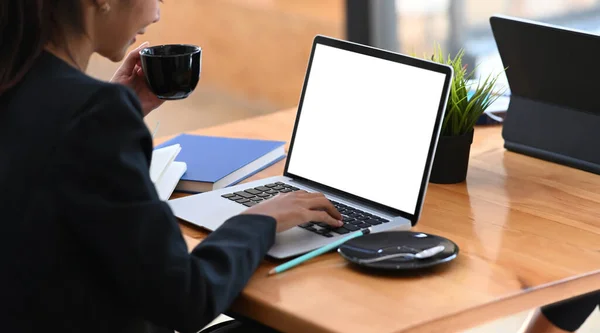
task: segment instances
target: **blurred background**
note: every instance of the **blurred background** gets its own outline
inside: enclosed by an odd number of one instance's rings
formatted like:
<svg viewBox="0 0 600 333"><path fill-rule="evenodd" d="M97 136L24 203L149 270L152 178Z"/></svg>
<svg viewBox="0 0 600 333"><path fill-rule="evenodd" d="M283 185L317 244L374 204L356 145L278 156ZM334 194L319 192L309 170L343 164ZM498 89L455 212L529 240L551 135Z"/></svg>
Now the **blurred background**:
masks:
<svg viewBox="0 0 600 333"><path fill-rule="evenodd" d="M161 6L161 21L150 27L145 35L138 39L138 44L146 40L152 44L173 43L192 43L203 47L202 75L198 89L188 100L167 103L147 117L147 124L152 127L160 120L159 136L213 125L293 107L297 104L313 37L318 33L424 57L431 52L435 43L439 43L447 53L455 54L460 48L466 49L468 65L479 64L479 74L502 69L488 23L491 14L504 14L596 32L600 27L600 0L166 0ZM89 66L89 75L108 80L118 65L96 56Z"/></svg>

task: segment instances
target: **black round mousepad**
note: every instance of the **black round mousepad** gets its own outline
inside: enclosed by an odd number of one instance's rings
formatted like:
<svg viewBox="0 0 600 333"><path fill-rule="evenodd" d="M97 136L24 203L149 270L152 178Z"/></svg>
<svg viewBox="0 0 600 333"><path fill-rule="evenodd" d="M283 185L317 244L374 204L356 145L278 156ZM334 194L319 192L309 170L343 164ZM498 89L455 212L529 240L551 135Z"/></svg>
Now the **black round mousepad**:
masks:
<svg viewBox="0 0 600 333"><path fill-rule="evenodd" d="M385 270L411 270L427 268L451 261L457 257L459 250L458 246L453 242L443 237L419 232L403 231L389 231L365 235L350 240L341 245L338 250L338 253L347 260L354 264L364 267ZM444 249L428 258L418 258L411 256L424 250L434 248L442 245ZM384 256L389 258L378 261L364 262L371 259ZM400 256L391 256L398 253L407 254Z"/></svg>

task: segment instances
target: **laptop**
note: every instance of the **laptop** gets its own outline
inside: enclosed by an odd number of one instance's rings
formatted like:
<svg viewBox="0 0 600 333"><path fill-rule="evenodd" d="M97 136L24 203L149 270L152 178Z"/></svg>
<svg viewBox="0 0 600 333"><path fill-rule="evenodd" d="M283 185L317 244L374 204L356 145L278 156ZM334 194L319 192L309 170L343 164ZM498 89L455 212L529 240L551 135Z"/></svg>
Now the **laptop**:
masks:
<svg viewBox="0 0 600 333"><path fill-rule="evenodd" d="M500 57L505 68L511 96L502 131L504 145L507 150L594 173L600 175L600 154L594 143L600 141L600 100L597 95L600 90L598 56L600 52L600 36L596 34L524 19L500 15L490 16L490 24Z"/></svg>
<svg viewBox="0 0 600 333"><path fill-rule="evenodd" d="M275 243L268 252L268 256L281 259L303 254L337 240L351 232L371 227L371 233L393 230L410 230L418 221L420 216L444 113L453 72L452 67L342 40L318 35L313 42L283 175L263 179L168 201L175 215L185 221L212 231L219 227L225 220L277 194L300 190L324 193L343 215L344 227L332 229L325 224L307 223L277 234Z"/></svg>

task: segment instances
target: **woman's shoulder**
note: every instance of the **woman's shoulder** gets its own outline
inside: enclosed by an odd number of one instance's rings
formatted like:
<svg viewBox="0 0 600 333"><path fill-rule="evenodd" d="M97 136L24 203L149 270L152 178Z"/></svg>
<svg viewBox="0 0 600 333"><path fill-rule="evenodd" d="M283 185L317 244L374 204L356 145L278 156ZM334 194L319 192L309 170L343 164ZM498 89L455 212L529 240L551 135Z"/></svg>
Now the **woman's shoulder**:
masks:
<svg viewBox="0 0 600 333"><path fill-rule="evenodd" d="M128 116L133 116L142 120L143 118L140 102L134 92L129 88L120 84L98 81L90 77L86 78L91 81L87 87L87 97L78 110L78 117L90 112L102 112L117 113L125 116L122 112L126 112Z"/></svg>
<svg viewBox="0 0 600 333"><path fill-rule="evenodd" d="M78 141L107 146L112 142L106 137L115 138L114 145L126 140L143 140L146 151L151 136L144 121L140 101L131 89L122 85L103 81L86 74L55 57L46 53L38 61L17 88L6 111L13 123L12 127L22 127L19 133L27 140L34 141L33 138L42 138L48 147L60 147L71 145Z"/></svg>
<svg viewBox="0 0 600 333"><path fill-rule="evenodd" d="M75 113L75 117L84 115L89 112L113 112L119 110L121 113L128 110L129 116L135 116L136 118L143 119L143 115L139 99L131 89L123 85L99 80L79 71L75 71L67 75L63 75L60 79L62 93L70 93L81 96L78 98L73 97L69 99L74 103L71 108Z"/></svg>
<svg viewBox="0 0 600 333"><path fill-rule="evenodd" d="M8 108L17 110L22 115L28 114L29 118L41 119L50 118L45 120L57 123L64 123L92 112L113 112L118 109L122 116L132 116L143 120L140 102L134 92L129 88L122 85L103 81L93 77L71 66L49 53L44 51L19 85L15 86L8 103ZM127 111L125 115L121 113Z"/></svg>

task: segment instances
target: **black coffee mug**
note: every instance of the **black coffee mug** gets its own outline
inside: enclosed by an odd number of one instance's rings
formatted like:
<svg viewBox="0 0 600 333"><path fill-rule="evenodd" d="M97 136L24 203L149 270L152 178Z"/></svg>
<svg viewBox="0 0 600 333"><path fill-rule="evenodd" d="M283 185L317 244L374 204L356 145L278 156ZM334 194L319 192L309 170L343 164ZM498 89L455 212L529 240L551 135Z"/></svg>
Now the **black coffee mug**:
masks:
<svg viewBox="0 0 600 333"><path fill-rule="evenodd" d="M154 94L159 98L165 100L176 100L188 97L196 87L200 77L201 65L201 55L202 51L200 46L179 44L174 44L170 45L161 45L144 48L140 51L141 63L148 85Z"/></svg>

